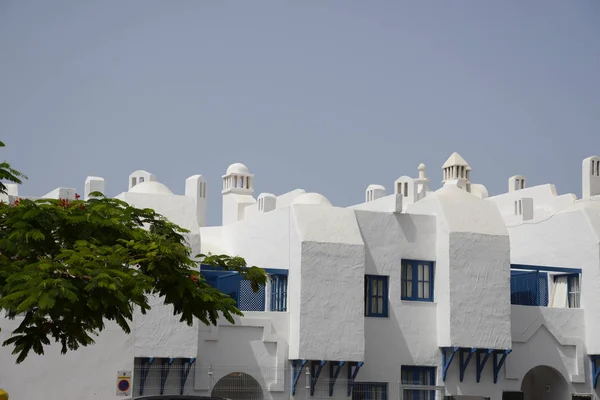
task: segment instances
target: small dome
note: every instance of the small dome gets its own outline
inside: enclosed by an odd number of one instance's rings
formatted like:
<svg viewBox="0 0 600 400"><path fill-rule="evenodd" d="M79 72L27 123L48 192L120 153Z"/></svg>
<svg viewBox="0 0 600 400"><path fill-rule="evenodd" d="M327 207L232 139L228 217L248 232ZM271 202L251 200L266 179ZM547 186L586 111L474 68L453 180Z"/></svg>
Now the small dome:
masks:
<svg viewBox="0 0 600 400"><path fill-rule="evenodd" d="M331 202L327 198L321 194L317 193L305 193L300 195L294 199L292 204L302 204L321 205L325 205L332 206Z"/></svg>
<svg viewBox="0 0 600 400"><path fill-rule="evenodd" d="M419 171L426 170L426 165L424 163L420 163L418 167L418 169Z"/></svg>
<svg viewBox="0 0 600 400"><path fill-rule="evenodd" d="M136 185L128 191L131 193L157 194L168 195L172 195L173 193L167 186L159 182L155 181L146 181Z"/></svg>
<svg viewBox="0 0 600 400"><path fill-rule="evenodd" d="M367 190L385 190L385 187L381 185L377 184L370 184L367 188Z"/></svg>
<svg viewBox="0 0 600 400"><path fill-rule="evenodd" d="M232 174L243 174L247 175L251 173L250 172L249 170L244 164L240 163L235 163L230 165L227 169L226 173L227 175Z"/></svg>

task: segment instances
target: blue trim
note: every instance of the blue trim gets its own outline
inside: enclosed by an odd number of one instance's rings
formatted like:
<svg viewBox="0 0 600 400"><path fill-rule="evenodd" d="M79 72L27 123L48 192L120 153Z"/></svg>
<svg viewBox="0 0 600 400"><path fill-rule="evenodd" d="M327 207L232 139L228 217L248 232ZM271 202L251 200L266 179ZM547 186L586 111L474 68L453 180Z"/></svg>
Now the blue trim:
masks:
<svg viewBox="0 0 600 400"><path fill-rule="evenodd" d="M511 264L510 269L522 270L538 271L553 272L574 273L578 274L582 273L582 269L572 268L555 267L539 266L528 265L516 264Z"/></svg>
<svg viewBox="0 0 600 400"><path fill-rule="evenodd" d="M315 387L323 367L326 363L325 359L320 361L312 361L311 364L311 374L310 391L310 395L313 396L314 395Z"/></svg>
<svg viewBox="0 0 600 400"><path fill-rule="evenodd" d="M388 317L389 288L388 287L388 276L380 275L365 275L365 317ZM383 292L381 293L377 290L373 291L373 286L371 283L374 281L383 283ZM379 298L382 298L382 310L378 312L372 312L373 306L377 309L376 303Z"/></svg>
<svg viewBox="0 0 600 400"><path fill-rule="evenodd" d="M174 360L174 358L170 358L166 359L162 359L161 372L160 391L160 395L164 395L164 390L167 378L170 371L171 366Z"/></svg>
<svg viewBox="0 0 600 400"><path fill-rule="evenodd" d="M473 354L474 353L475 353L477 349L476 348L472 348L468 349L461 348L459 352L460 360L460 382L462 382L464 378L464 374ZM464 357L465 353L467 355L465 359Z"/></svg>
<svg viewBox="0 0 600 400"><path fill-rule="evenodd" d="M287 311L287 299L288 275L271 275L271 294L270 311L281 312Z"/></svg>
<svg viewBox="0 0 600 400"><path fill-rule="evenodd" d="M146 379L149 372L150 366L154 360L154 359L155 358L152 357L148 358L143 358L141 361L141 367L140 388L140 396L143 395Z"/></svg>
<svg viewBox="0 0 600 400"><path fill-rule="evenodd" d="M596 389L598 381L600 374L600 355L590 355L591 367L592 374L593 388Z"/></svg>
<svg viewBox="0 0 600 400"><path fill-rule="evenodd" d="M185 360L187 359L182 360L181 372L180 381L180 395L183 395L186 381L192 366L196 360L196 358L188 358L190 359Z"/></svg>
<svg viewBox="0 0 600 400"><path fill-rule="evenodd" d="M401 262L401 300L416 301L433 302L434 296L434 263L430 261L414 260L403 259ZM419 280L418 273L418 265L423 265L429 268L429 276L428 280ZM428 282L429 286L429 295L426 297L419 297L419 284L423 284ZM411 282L410 295L408 292L407 282ZM408 268L410 268L411 274L410 280L408 278L403 278L408 276ZM407 293L403 295L402 293Z"/></svg>
<svg viewBox="0 0 600 400"><path fill-rule="evenodd" d="M493 352L493 349L477 349L476 362L476 380L478 384L480 381L482 372L489 357ZM484 357L481 361L481 356L483 353Z"/></svg>
<svg viewBox="0 0 600 400"><path fill-rule="evenodd" d="M297 384L301 373L303 369L307 362L307 360L293 360L292 363L293 370L292 391L292 395L295 395Z"/></svg>
<svg viewBox="0 0 600 400"><path fill-rule="evenodd" d="M227 270L221 267L211 266L213 265L207 265L201 264L200 269L200 271L214 271L233 272L237 273L237 271L233 271ZM289 271L286 269L278 269L262 268L267 274L274 275L285 275L287 276Z"/></svg>
<svg viewBox="0 0 600 400"><path fill-rule="evenodd" d="M459 347L443 347L441 348L442 352L442 380L445 382L448 369L454 357L454 356L459 349Z"/></svg>
<svg viewBox="0 0 600 400"><path fill-rule="evenodd" d="M348 397L352 395L352 392L354 381L360 369L364 364L364 362L349 362L348 365L348 380L347 395Z"/></svg>
<svg viewBox="0 0 600 400"><path fill-rule="evenodd" d="M503 365L507 356L512 350L508 349L504 350L494 350L493 355L493 360L494 366L493 370L494 374L494 384L496 384L498 379L499 372ZM498 360L498 355L502 355L501 356L500 360Z"/></svg>
<svg viewBox="0 0 600 400"><path fill-rule="evenodd" d="M330 361L329 386L329 394L330 398L333 395L334 387L336 381L342 368L345 363L344 361L338 361L337 365L333 362Z"/></svg>

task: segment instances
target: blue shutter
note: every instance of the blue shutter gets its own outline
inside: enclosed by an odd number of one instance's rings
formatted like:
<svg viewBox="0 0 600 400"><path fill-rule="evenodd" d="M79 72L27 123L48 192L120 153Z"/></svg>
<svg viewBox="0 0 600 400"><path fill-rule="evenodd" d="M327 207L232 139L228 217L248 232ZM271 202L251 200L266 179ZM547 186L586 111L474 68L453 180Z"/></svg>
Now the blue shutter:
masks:
<svg viewBox="0 0 600 400"><path fill-rule="evenodd" d="M236 301L239 309L239 284L242 279L240 275L236 272L231 273L223 274L218 278L218 284L217 288L222 292L232 297Z"/></svg>
<svg viewBox="0 0 600 400"><path fill-rule="evenodd" d="M533 306L547 306L548 302L548 286L547 273L535 271L511 271L511 304Z"/></svg>

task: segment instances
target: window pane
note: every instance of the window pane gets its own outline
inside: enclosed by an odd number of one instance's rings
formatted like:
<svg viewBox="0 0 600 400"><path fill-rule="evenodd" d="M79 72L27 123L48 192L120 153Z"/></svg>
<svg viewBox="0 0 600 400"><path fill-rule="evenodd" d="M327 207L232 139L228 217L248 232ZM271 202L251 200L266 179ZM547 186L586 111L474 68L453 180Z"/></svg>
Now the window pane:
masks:
<svg viewBox="0 0 600 400"><path fill-rule="evenodd" d="M420 264L418 266L418 280L423 280L423 276L424 272L423 270L423 266L424 265Z"/></svg>
<svg viewBox="0 0 600 400"><path fill-rule="evenodd" d="M377 294L377 283L378 283L376 279L371 279L371 296L376 296Z"/></svg>
<svg viewBox="0 0 600 400"><path fill-rule="evenodd" d="M413 292L412 281L408 281L407 284L407 296L410 297L411 297Z"/></svg>
<svg viewBox="0 0 600 400"><path fill-rule="evenodd" d="M424 289L423 286L423 282L419 282L418 285L418 298L423 298L423 293Z"/></svg>
<svg viewBox="0 0 600 400"><path fill-rule="evenodd" d="M425 282L424 285L424 298L430 298L430 286L429 282Z"/></svg>
<svg viewBox="0 0 600 400"><path fill-rule="evenodd" d="M380 296L384 295L383 294L383 283L384 285L383 279L379 279L378 282L378 289L377 294Z"/></svg>
<svg viewBox="0 0 600 400"><path fill-rule="evenodd" d="M408 280L412 280L412 266L408 266L407 271L407 275L406 275Z"/></svg>
<svg viewBox="0 0 600 400"><path fill-rule="evenodd" d="M377 304L378 308L378 313L383 313L383 300L384 302L383 298L378 298Z"/></svg>
<svg viewBox="0 0 600 400"><path fill-rule="evenodd" d="M424 279L425 281L429 281L430 279L430 275L429 277L430 272L430 268L429 266L425 266L424 269Z"/></svg>

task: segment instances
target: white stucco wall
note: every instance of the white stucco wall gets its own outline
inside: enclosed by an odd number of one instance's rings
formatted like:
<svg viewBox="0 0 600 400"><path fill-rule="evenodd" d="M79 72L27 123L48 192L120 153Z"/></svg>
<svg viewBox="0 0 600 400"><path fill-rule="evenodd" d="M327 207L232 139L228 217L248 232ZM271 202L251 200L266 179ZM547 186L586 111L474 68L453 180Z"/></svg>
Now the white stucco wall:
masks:
<svg viewBox="0 0 600 400"><path fill-rule="evenodd" d="M95 339L96 343L62 355L60 343L45 348L45 354L41 356L31 353L23 363L15 364L16 356L11 354L13 347L0 347L0 387L9 393L10 400L31 400L35 399L66 400L96 399L102 400L115 398L117 377L117 371L133 371L134 355L134 335L126 335L116 324L108 323L105 330ZM13 321L4 318L0 319L0 342L6 340L18 325L19 319Z"/></svg>

